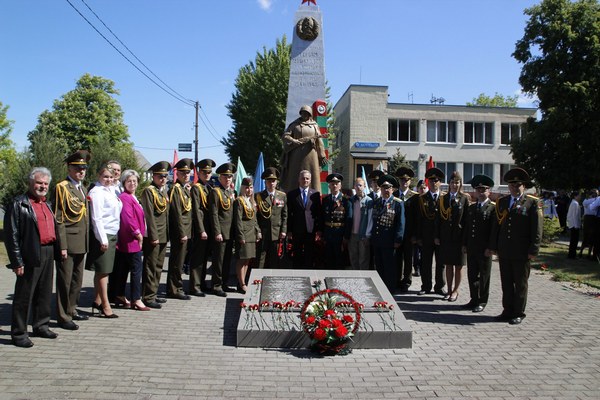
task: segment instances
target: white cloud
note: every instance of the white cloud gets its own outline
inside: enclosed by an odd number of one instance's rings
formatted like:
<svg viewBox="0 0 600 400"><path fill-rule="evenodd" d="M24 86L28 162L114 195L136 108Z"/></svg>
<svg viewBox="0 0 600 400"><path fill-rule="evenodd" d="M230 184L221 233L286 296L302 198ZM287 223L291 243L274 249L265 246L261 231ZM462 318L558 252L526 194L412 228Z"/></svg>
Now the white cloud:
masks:
<svg viewBox="0 0 600 400"><path fill-rule="evenodd" d="M273 1L274 0L257 0L258 4L259 4L260 8L266 11L270 11Z"/></svg>
<svg viewBox="0 0 600 400"><path fill-rule="evenodd" d="M514 91L514 95L518 96L517 102L517 106L524 107L530 107L537 108L539 99L535 96L531 96L527 94L525 94L521 89Z"/></svg>

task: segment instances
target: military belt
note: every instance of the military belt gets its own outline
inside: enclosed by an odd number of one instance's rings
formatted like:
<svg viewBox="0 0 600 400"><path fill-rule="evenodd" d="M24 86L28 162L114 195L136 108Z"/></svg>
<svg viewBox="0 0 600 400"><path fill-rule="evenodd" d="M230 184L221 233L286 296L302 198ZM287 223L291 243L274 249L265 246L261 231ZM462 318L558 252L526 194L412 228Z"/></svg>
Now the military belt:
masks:
<svg viewBox="0 0 600 400"><path fill-rule="evenodd" d="M339 223L325 222L325 226L330 227L338 228L340 227L344 227L344 223Z"/></svg>

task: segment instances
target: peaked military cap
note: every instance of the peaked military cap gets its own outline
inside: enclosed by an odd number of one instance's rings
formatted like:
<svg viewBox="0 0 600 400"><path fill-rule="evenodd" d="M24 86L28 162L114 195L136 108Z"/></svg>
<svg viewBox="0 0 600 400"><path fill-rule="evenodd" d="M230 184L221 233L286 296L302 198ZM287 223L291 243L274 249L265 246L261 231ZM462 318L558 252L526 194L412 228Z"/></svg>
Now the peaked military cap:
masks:
<svg viewBox="0 0 600 400"><path fill-rule="evenodd" d="M231 163L226 163L222 164L217 168L216 173L220 175L232 175L235 173L237 169L235 165Z"/></svg>
<svg viewBox="0 0 600 400"><path fill-rule="evenodd" d="M378 179L385 174L383 171L379 170L373 170L370 174L369 172L368 179L371 180Z"/></svg>
<svg viewBox="0 0 600 400"><path fill-rule="evenodd" d="M377 182L380 187L388 186L395 187L399 187L399 185L397 179L391 175L387 174L385 174L379 178Z"/></svg>
<svg viewBox="0 0 600 400"><path fill-rule="evenodd" d="M177 162L173 168L184 172L190 171L193 169L194 165L193 161L189 158L183 158Z"/></svg>
<svg viewBox="0 0 600 400"><path fill-rule="evenodd" d="M253 185L253 181L251 177L244 177L241 182L241 185L244 186L252 187Z"/></svg>
<svg viewBox="0 0 600 400"><path fill-rule="evenodd" d="M302 106L299 112L300 115L303 111L304 111L310 114L311 118L313 115L312 107L308 105L303 105L305 106Z"/></svg>
<svg viewBox="0 0 600 400"><path fill-rule="evenodd" d="M402 179L409 180L415 176L414 172L411 168L405 167L401 167L396 170L396 175L398 179Z"/></svg>
<svg viewBox="0 0 600 400"><path fill-rule="evenodd" d="M87 164L91 157L89 151L83 150L79 150L74 153L68 156L64 161L69 165L79 166L83 167L87 167Z"/></svg>
<svg viewBox="0 0 600 400"><path fill-rule="evenodd" d="M167 174L171 169L171 165L169 162L165 161L159 161L149 168L149 171L152 171L154 175L155 174Z"/></svg>
<svg viewBox="0 0 600 400"><path fill-rule="evenodd" d="M278 170L276 168L272 167L269 167L265 169L265 170L261 175L261 179L266 179L264 180L273 179L279 179L280 174Z"/></svg>
<svg viewBox="0 0 600 400"><path fill-rule="evenodd" d="M472 187L476 189L479 188L490 188L494 186L494 182L493 179L488 176L483 174L479 174L474 176L469 183L470 183Z"/></svg>
<svg viewBox="0 0 600 400"><path fill-rule="evenodd" d="M505 182L510 183L522 183L526 185L530 184L531 179L528 173L524 169L517 167L515 167L506 172L503 178Z"/></svg>
<svg viewBox="0 0 600 400"><path fill-rule="evenodd" d="M208 172L212 172L212 168L216 166L216 163L211 159L202 159L204 160L200 160L196 165L196 168L199 170Z"/></svg>
<svg viewBox="0 0 600 400"><path fill-rule="evenodd" d="M445 176L445 174L438 168L435 167L428 169L425 174L425 178L430 179L435 179L444 180Z"/></svg>
<svg viewBox="0 0 600 400"><path fill-rule="evenodd" d="M343 177L341 174L337 173L332 173L327 176L326 180L328 183L333 182L341 182L343 181Z"/></svg>

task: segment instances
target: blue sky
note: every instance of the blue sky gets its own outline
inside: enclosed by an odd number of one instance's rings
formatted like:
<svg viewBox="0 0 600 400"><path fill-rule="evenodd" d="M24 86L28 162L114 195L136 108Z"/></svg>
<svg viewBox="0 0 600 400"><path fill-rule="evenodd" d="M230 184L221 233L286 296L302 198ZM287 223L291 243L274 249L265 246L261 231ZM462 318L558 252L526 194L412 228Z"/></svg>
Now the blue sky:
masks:
<svg viewBox="0 0 600 400"><path fill-rule="evenodd" d="M447 104L465 104L481 93L511 95L519 93L520 66L511 56L516 41L522 37L526 19L522 10L539 2L525 0L316 0L323 14L326 78L331 88L331 98L334 104L351 84L389 85L390 103L428 103L432 95L445 98ZM113 80L120 93L117 99L122 107L132 142L152 163L162 160L171 161L178 143L192 143L194 135L194 109L176 100L158 88L129 64L76 13L66 0L2 0L0 38L3 58L0 64L0 101L9 106L8 117L15 122L12 138L19 149L27 145L27 133L34 128L41 112L52 107L53 101L74 88L76 82L85 72ZM254 58L263 47L272 48L284 34L291 42L294 14L302 0L84 0L121 39L160 79L186 98L199 101L209 130L201 121L199 158L212 158L219 164L228 160L219 141L232 127L225 107L231 99L238 70ZM80 0L69 0L114 42L118 43ZM519 105L532 107L531 99L523 98ZM193 157L193 153L180 153L179 157Z"/></svg>

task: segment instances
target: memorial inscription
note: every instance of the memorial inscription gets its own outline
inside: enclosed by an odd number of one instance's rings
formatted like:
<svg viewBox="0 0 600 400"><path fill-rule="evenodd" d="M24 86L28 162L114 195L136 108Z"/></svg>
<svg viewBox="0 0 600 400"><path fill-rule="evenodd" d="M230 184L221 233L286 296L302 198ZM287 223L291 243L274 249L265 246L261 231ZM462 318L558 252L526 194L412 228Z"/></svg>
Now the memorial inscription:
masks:
<svg viewBox="0 0 600 400"><path fill-rule="evenodd" d="M285 303L291 300L292 301L303 304L313 293L310 277L278 276L265 276L262 280L262 285L260 299L260 304L266 301L270 303L277 302Z"/></svg>
<svg viewBox="0 0 600 400"><path fill-rule="evenodd" d="M371 278L369 277L325 277L325 284L328 289L338 289L344 291L354 298L354 300L364 305L364 311L380 311L373 305L377 302L383 301L382 297Z"/></svg>

